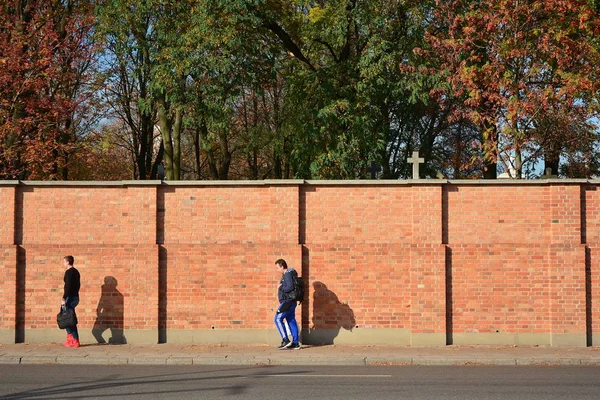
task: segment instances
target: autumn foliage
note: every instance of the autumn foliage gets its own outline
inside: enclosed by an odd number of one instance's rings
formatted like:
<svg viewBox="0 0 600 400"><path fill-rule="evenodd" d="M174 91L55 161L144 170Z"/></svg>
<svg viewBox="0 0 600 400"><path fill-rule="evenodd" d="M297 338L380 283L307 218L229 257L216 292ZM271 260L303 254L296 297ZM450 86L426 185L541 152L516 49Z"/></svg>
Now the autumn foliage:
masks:
<svg viewBox="0 0 600 400"><path fill-rule="evenodd" d="M590 2L579 0L500 0L494 1L440 0L436 2L435 16L436 24L432 25L426 36L430 55L440 59L438 72L445 77L445 90L437 92L460 100L461 106L455 109L455 118L467 118L481 129L484 158L492 162L501 160L520 173L524 157L537 157L541 151L548 165L554 165L554 174L562 148L590 129L586 122L597 113L594 97L600 90L599 70L600 62L598 50L590 39L600 35L600 17Z"/></svg>
<svg viewBox="0 0 600 400"><path fill-rule="evenodd" d="M495 178L503 172L514 178L538 178L547 168L560 177L600 177L600 0L339 0L335 1L275 0L205 0L201 1L149 0L0 0L0 179L156 179L160 167L165 169L167 179L370 179L372 165L379 167L378 178L391 179L411 178L411 169L406 159L416 150L425 158L421 178Z"/></svg>
<svg viewBox="0 0 600 400"><path fill-rule="evenodd" d="M81 93L82 83L85 79L85 70L92 56L88 35L92 25L91 6L85 2L79 1L10 0L0 2L0 177L7 179L49 179L66 178L68 159L77 142L76 131L77 112L83 112L85 108L78 108L82 102Z"/></svg>

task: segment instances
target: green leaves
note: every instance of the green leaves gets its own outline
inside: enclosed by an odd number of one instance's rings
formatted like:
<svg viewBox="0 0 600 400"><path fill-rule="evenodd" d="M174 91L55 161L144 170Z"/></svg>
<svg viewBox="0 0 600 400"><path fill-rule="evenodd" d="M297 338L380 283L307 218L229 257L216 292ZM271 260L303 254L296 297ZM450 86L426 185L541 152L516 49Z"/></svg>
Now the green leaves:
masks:
<svg viewBox="0 0 600 400"><path fill-rule="evenodd" d="M93 97L108 104L106 139L92 144L122 146L132 160L124 173L142 179L154 177L157 164L163 160L170 179L237 179L288 178L345 179L368 178L370 161L384 166L380 177L394 179L411 177L406 158L417 148L425 158L424 177L496 177L496 165L516 160L518 171L533 171L540 160L569 160L571 167L562 170L582 172L581 160L590 160L597 142L594 116L599 112L600 21L597 0L528 0L524 1L310 0L108 0L95 3L95 47L101 68L91 81L105 82ZM58 15L40 2L32 2L34 11L28 15L32 35L26 36L13 22L12 7L2 6L0 39L0 99L1 152L14 161L0 166L19 165L20 176L33 176L25 163L25 154L50 156L44 146L67 155L78 134L54 127L69 124L63 114L88 115L87 109L70 100L69 89L78 82L73 65L83 66L86 60L75 51L84 36L79 28L92 27L89 13L81 16L60 33ZM42 176L55 177L60 168L50 162L55 171L47 174L48 167L34 167ZM34 143L33 151L23 151L24 143Z"/></svg>

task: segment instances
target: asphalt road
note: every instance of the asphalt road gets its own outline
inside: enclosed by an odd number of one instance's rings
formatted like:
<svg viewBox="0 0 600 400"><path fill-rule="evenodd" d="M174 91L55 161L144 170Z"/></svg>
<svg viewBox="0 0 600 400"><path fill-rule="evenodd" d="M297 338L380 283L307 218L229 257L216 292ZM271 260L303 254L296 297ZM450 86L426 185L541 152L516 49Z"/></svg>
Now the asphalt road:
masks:
<svg viewBox="0 0 600 400"><path fill-rule="evenodd" d="M418 399L596 399L600 398L600 366L430 366L317 366L292 367L276 366L141 366L127 365L105 366L55 365L0 365L0 399L179 399L220 399L224 398L257 399Z"/></svg>

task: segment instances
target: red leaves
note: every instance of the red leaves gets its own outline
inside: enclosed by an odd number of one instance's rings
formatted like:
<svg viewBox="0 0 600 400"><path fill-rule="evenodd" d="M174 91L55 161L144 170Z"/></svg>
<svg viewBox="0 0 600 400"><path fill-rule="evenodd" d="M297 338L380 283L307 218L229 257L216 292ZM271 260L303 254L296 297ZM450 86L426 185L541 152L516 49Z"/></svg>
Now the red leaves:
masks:
<svg viewBox="0 0 600 400"><path fill-rule="evenodd" d="M535 132L536 119L559 108L563 110L562 115L577 115L578 120L586 105L586 93L599 92L598 74L600 59L597 50L592 47L593 33L600 31L600 18L585 1L573 0L492 0L473 2L467 0L437 1L435 29L427 37L432 53L441 58L439 64L444 66L440 72L449 77L452 90L449 94L461 100L464 114L475 123L492 123L505 135L503 143L512 143L511 148L523 147L528 141L538 140L527 132ZM447 30L440 30L439 26L446 26ZM560 130L552 133L559 136ZM498 151L490 146L491 151Z"/></svg>
<svg viewBox="0 0 600 400"><path fill-rule="evenodd" d="M91 27L88 13L92 9L84 2L75 2L75 8L54 8L49 1L28 1L28 10L21 10L5 3L0 6L0 104L0 178L58 179L66 156L73 146L74 138L72 122L76 107L78 83L82 77L79 73L80 65L87 63L91 55L90 47L83 42Z"/></svg>

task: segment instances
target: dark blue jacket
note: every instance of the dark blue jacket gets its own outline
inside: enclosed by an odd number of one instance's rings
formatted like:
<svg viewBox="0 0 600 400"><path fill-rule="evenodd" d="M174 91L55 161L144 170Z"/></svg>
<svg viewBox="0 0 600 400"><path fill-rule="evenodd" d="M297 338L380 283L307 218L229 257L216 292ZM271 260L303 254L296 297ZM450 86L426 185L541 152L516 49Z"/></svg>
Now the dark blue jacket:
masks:
<svg viewBox="0 0 600 400"><path fill-rule="evenodd" d="M278 298L280 303L289 300L289 293L294 290L294 285L293 276L297 276L297 272L292 268L288 268L282 276L278 290Z"/></svg>

